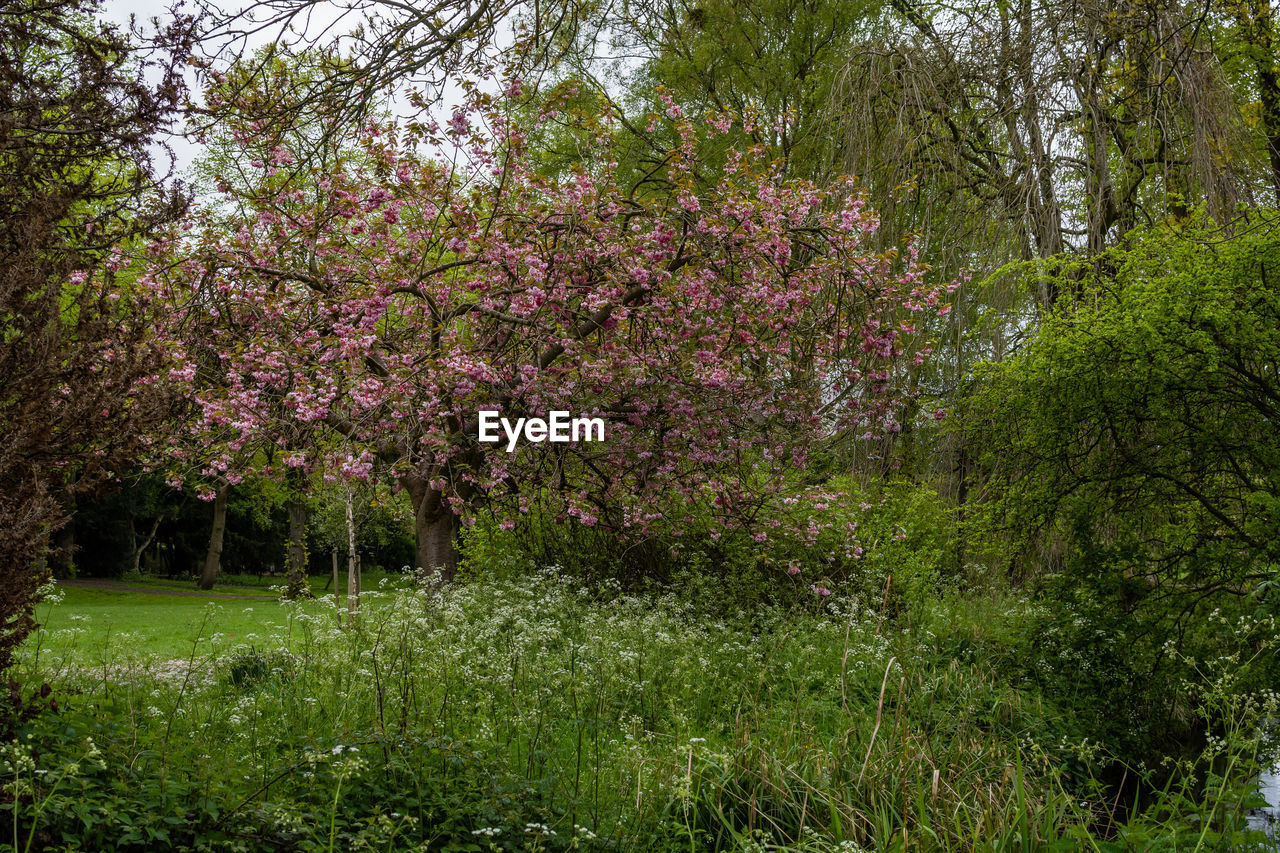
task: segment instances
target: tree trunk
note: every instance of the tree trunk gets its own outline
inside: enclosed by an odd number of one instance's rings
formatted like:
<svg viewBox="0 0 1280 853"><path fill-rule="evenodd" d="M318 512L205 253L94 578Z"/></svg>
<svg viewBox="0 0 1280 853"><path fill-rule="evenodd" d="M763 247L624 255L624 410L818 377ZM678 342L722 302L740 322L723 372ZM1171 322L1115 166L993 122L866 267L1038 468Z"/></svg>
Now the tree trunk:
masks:
<svg viewBox="0 0 1280 853"><path fill-rule="evenodd" d="M409 494L415 515L414 522L416 541L416 567L430 574L438 574L445 580L452 580L456 573L458 558L456 539L458 528L456 516L443 500L442 491L430 487L428 478L416 474L403 477L401 483Z"/></svg>
<svg viewBox="0 0 1280 853"><path fill-rule="evenodd" d="M300 495L296 495L287 502L287 510L289 526L289 537L286 550L287 564L286 573L287 577L284 598L292 600L298 598L313 598L308 582L306 542L308 521L306 504Z"/></svg>
<svg viewBox="0 0 1280 853"><path fill-rule="evenodd" d="M137 575L140 571L140 562L144 551L148 548L155 538L160 525L165 517L161 515L155 519L149 534L139 546L136 540L136 531L131 518L130 523L130 535L132 550L132 572Z"/></svg>
<svg viewBox="0 0 1280 853"><path fill-rule="evenodd" d="M201 576L197 587L202 590L212 589L220 571L220 562L226 525L228 486L224 485L219 487L215 495L211 536Z"/></svg>
<svg viewBox="0 0 1280 853"><path fill-rule="evenodd" d="M338 553L336 549L331 552L332 562L332 576L331 581L334 594L335 606L338 623L340 627L342 623L342 609L339 576L339 568Z"/></svg>
<svg viewBox="0 0 1280 853"><path fill-rule="evenodd" d="M1280 71L1277 67L1272 10L1270 0L1255 0L1248 4L1241 4L1237 10L1237 17L1251 46L1257 78L1263 130L1266 138L1273 188L1276 195L1276 203L1280 205Z"/></svg>
<svg viewBox="0 0 1280 853"><path fill-rule="evenodd" d="M452 581L456 574L459 555L456 546L457 527L456 518L451 512L446 511L427 521L416 525L417 547L417 563L430 573L439 573L444 580Z"/></svg>
<svg viewBox="0 0 1280 853"><path fill-rule="evenodd" d="M353 501L350 486L345 490L345 512L348 537L348 567L347 602L350 623L354 626L359 609L359 563L356 548L355 528L353 510Z"/></svg>

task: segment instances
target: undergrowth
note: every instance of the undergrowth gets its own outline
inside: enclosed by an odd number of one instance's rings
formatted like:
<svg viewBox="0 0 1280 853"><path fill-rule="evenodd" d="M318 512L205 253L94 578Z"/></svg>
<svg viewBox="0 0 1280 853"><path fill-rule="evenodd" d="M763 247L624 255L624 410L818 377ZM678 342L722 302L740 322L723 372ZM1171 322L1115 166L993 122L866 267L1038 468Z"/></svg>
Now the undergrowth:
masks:
<svg viewBox="0 0 1280 853"><path fill-rule="evenodd" d="M530 577L368 593L358 626L339 627L331 602L286 604L279 637L218 655L194 651L184 660L119 659L114 666L85 666L57 653L25 661L27 683L52 682L63 702L22 725L0 759L2 845L16 850L603 851L1183 850L1276 849L1244 822L1256 798L1250 781L1268 752L1263 723L1277 713L1277 696L1267 690L1242 694L1230 681L1240 661L1198 662L1204 676L1186 686L1210 730L1205 748L1168 766L1124 768L1142 781L1140 796L1120 798L1099 781L1110 758L1097 744L1071 735L1072 708L1055 706L1031 681L1010 676L1001 619L1018 622L1030 604L1012 600L981 614L943 603L913 625L887 618L876 603L837 594L789 609L715 619L675 598L603 595L548 571Z"/></svg>

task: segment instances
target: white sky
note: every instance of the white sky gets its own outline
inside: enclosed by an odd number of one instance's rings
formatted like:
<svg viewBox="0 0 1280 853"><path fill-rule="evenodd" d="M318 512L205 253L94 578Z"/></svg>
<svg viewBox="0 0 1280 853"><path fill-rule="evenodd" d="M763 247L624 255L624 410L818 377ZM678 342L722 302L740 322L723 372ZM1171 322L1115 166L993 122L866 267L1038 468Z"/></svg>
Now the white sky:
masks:
<svg viewBox="0 0 1280 853"><path fill-rule="evenodd" d="M352 30L360 20L357 13L348 8L348 0L322 0L311 7L307 21L307 35L312 37L322 35L324 39L343 35ZM144 27L154 17L166 18L174 0L104 0L103 17L120 25L127 25L132 15ZM199 152L198 146L176 133L167 140L174 153L176 174L180 175L191 165ZM462 88L450 84L442 94L438 118L447 114L452 105L462 100ZM265 31L257 34L239 47L250 51L270 41L277 33ZM243 10L253 5L253 0L211 0L223 4L226 10ZM391 104L393 114L404 117L412 112L395 97ZM193 94L198 94L197 80L193 71L187 78ZM168 163L157 154L157 166L163 169ZM185 0L188 10L199 0ZM340 24L326 32L340 19Z"/></svg>
<svg viewBox="0 0 1280 853"><path fill-rule="evenodd" d="M167 19L174 0L104 0L103 15L107 20L126 27L132 17L145 27L152 18ZM199 146L189 141L178 132L166 139L174 153L176 174L181 175L192 163L199 152ZM344 6L335 2L317 3L309 19L310 27L308 31L319 32L339 18L345 10ZM254 35L245 46L250 51L270 41L274 33L264 32ZM350 21L344 21L339 30L328 35L341 35L353 28L357 23L353 16ZM187 78L193 95L198 93L196 75L192 71ZM227 9L245 9L249 4L231 0L226 5ZM163 169L167 162L157 154L157 166ZM192 0L186 0L186 5L190 10Z"/></svg>

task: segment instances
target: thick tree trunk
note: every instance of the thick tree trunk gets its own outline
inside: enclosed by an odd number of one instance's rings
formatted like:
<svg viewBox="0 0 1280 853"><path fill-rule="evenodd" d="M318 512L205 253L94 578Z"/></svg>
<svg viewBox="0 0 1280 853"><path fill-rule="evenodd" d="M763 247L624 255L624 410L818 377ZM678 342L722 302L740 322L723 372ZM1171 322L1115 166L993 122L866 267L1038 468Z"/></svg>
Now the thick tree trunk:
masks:
<svg viewBox="0 0 1280 853"><path fill-rule="evenodd" d="M220 562L226 525L227 500L228 486L223 485L216 491L213 509L213 520L210 540L201 576L197 587L202 590L212 589L220 571Z"/></svg>
<svg viewBox="0 0 1280 853"><path fill-rule="evenodd" d="M423 523L419 523L416 530L417 542L417 563L431 573L439 572L444 580L452 580L456 573L459 555L456 547L457 519L451 512L446 511Z"/></svg>
<svg viewBox="0 0 1280 853"><path fill-rule="evenodd" d="M400 480L409 494L415 515L414 525L416 538L416 567L430 574L439 574L444 580L451 580L455 577L458 561L458 554L456 546L457 518L445 503L441 492L430 487L428 479L419 475L408 475Z"/></svg>
<svg viewBox="0 0 1280 853"><path fill-rule="evenodd" d="M306 541L308 522L307 508L304 500L299 494L288 501L287 508L289 527L289 537L286 550L287 562L285 599L313 598L308 582Z"/></svg>

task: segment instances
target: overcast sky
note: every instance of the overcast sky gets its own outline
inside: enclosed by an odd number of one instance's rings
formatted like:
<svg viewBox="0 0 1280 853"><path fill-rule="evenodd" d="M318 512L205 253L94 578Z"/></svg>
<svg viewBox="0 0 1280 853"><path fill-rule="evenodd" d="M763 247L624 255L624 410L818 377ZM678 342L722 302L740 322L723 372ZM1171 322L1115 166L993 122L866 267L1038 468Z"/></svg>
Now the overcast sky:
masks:
<svg viewBox="0 0 1280 853"><path fill-rule="evenodd" d="M312 37L321 36L325 39L347 33L354 29L362 13L348 9L349 0L338 2L323 0L312 5L307 20L307 34ZM126 26L132 16L145 26L154 17L166 18L174 0L105 0L103 11L107 20ZM188 169L198 153L198 147L177 133L168 140L176 158L175 166L179 173ZM451 84L447 87L438 102L443 115L462 98L462 89ZM257 34L240 47L252 50L266 43L276 36L277 32L265 31ZM221 0L225 11L242 10L249 7L253 0ZM198 94L197 81L193 72L188 78L193 94ZM397 114L397 100L392 100L392 112ZM186 0L189 9L195 0ZM403 114L407 115L409 111L406 106Z"/></svg>
<svg viewBox="0 0 1280 853"><path fill-rule="evenodd" d="M102 13L110 21L123 26L129 23L131 16L144 26L152 17L167 18L174 0L105 0ZM178 134L174 134L168 141L176 157L175 167L180 173L188 168L198 152L198 147ZM312 29L319 30L329 25L341 15L343 7L337 3L317 3L311 19ZM268 42L272 36L264 32L253 38L247 46L252 49ZM196 94L196 80L193 72L188 78L192 91ZM345 22L341 28L344 32L354 28L354 19L349 25ZM228 10L237 8L236 0L226 3ZM331 14L324 15L325 7L331 10ZM242 9L248 4L240 3L238 7ZM187 0L187 6L191 7L191 1Z"/></svg>

